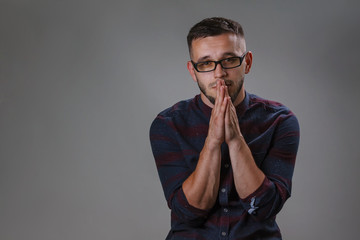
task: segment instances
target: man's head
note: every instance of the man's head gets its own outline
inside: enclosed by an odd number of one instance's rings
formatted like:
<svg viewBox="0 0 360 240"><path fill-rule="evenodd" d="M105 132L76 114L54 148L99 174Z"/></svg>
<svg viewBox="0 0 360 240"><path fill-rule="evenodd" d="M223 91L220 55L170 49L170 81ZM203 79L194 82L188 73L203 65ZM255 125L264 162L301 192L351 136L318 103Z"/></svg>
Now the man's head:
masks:
<svg viewBox="0 0 360 240"><path fill-rule="evenodd" d="M224 80L227 86L234 105L239 104L243 99L245 95L243 87L244 76L250 71L252 60L252 52L246 52L246 46L243 29L240 24L232 20L217 17L215 18L208 18L203 20L192 27L189 32L187 39L191 61L188 62L187 67L193 79L197 82L201 92L201 96L204 102L210 106L215 102L216 95L215 86L217 79ZM199 69L199 66L210 65L215 66L208 71L203 72L205 69ZM228 62L234 62L233 64L228 65Z"/></svg>
<svg viewBox="0 0 360 240"><path fill-rule="evenodd" d="M190 54L191 56L191 52L192 42L195 40L200 38L204 38L212 36L216 36L227 33L231 33L238 36L239 37L244 39L244 32L242 26L238 23L232 20L220 17L214 17L212 18L207 18L194 25L190 30L187 36L187 42Z"/></svg>

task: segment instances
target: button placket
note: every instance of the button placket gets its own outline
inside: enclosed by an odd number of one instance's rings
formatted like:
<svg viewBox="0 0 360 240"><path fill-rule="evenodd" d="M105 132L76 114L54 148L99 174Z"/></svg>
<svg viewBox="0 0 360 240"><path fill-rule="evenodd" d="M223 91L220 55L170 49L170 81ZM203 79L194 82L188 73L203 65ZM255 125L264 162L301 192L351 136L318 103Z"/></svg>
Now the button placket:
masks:
<svg viewBox="0 0 360 240"><path fill-rule="evenodd" d="M229 223L229 216L228 211L229 213L228 202L228 191L227 187L223 185L220 189L219 193L219 197L220 203L222 206L222 207L221 211L223 212L222 214L223 216L221 224L222 226L220 230L220 235L221 239L228 239Z"/></svg>
<svg viewBox="0 0 360 240"><path fill-rule="evenodd" d="M230 221L229 206L229 192L231 188L231 184L228 180L229 179L225 178L220 181L219 195L219 199L220 209L217 210L220 211L221 219L220 223L220 227L218 235L220 239L224 240L229 238L229 225ZM222 160L221 175L224 176L228 176L229 173L231 175L229 150L227 144L224 143L221 147L222 156Z"/></svg>

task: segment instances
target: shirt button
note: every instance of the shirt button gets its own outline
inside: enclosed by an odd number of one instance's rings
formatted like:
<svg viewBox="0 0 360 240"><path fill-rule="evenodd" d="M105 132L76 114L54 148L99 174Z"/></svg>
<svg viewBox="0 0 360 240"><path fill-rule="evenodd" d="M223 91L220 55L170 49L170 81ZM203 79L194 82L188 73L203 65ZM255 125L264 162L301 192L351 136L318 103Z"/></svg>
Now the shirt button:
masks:
<svg viewBox="0 0 360 240"><path fill-rule="evenodd" d="M225 166L223 167L228 168L229 166L229 164L227 163L223 165Z"/></svg>
<svg viewBox="0 0 360 240"><path fill-rule="evenodd" d="M225 232L220 233L223 235L221 236L226 236L228 234Z"/></svg>
<svg viewBox="0 0 360 240"><path fill-rule="evenodd" d="M226 214L229 210L227 208L224 208L223 210Z"/></svg>
<svg viewBox="0 0 360 240"><path fill-rule="evenodd" d="M227 191L225 190L227 189L223 188L222 187L221 192L225 193Z"/></svg>

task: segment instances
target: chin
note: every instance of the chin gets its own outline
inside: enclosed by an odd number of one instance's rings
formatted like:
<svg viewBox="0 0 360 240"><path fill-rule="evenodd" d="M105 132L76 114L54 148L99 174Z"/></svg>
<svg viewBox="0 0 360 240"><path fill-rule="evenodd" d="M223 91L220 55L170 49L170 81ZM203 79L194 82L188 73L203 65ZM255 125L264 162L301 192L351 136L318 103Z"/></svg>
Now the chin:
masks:
<svg viewBox="0 0 360 240"><path fill-rule="evenodd" d="M214 105L215 105L215 99L216 101L215 97L210 96L206 96L207 99Z"/></svg>

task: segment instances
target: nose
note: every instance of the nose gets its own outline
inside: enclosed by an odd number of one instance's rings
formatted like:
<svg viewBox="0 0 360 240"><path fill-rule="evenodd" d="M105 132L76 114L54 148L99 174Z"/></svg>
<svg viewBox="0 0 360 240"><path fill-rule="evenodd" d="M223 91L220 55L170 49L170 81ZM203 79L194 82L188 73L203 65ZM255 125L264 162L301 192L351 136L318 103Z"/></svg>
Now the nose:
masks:
<svg viewBox="0 0 360 240"><path fill-rule="evenodd" d="M215 78L221 78L225 76L226 76L227 73L225 69L224 70L219 62L215 68L214 73Z"/></svg>

